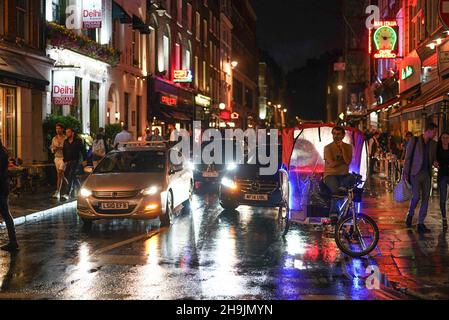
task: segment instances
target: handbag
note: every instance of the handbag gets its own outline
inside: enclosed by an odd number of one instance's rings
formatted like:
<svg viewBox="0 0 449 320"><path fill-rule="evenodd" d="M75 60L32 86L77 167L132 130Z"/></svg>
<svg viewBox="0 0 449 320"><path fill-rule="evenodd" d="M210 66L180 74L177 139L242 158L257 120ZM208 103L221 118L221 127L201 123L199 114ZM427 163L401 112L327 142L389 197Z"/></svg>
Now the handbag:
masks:
<svg viewBox="0 0 449 320"><path fill-rule="evenodd" d="M399 202L403 202L408 201L412 198L413 194L412 191L412 187L407 181L402 178L401 179L394 189L393 193L395 201ZM417 142L418 144L418 140L417 138L413 147L411 158L411 162L409 168L408 177L410 177L412 167L416 148Z"/></svg>

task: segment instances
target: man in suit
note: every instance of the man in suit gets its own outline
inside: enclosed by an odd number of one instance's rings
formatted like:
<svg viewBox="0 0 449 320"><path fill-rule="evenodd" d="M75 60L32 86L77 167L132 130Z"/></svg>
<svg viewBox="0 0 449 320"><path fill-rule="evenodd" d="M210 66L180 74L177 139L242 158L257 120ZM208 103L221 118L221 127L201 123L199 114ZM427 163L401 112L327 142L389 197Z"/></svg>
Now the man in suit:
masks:
<svg viewBox="0 0 449 320"><path fill-rule="evenodd" d="M6 251L10 252L14 252L19 250L19 246L17 242L14 221L11 215L8 202L9 190L8 165L8 153L7 149L3 145L0 140L0 212L1 216L5 222L7 229L9 237L9 243L1 247L0 249Z"/></svg>
<svg viewBox="0 0 449 320"><path fill-rule="evenodd" d="M438 125L431 123L427 125L424 133L419 137L412 138L407 147L403 172L403 179L411 184L413 196L410 205L406 221L407 227L411 228L414 214L420 199L421 202L418 225L418 233L429 233L432 231L426 227L424 223L427 215L429 199L430 199L432 171L432 167L437 165L436 161L437 143L434 139L438 132Z"/></svg>

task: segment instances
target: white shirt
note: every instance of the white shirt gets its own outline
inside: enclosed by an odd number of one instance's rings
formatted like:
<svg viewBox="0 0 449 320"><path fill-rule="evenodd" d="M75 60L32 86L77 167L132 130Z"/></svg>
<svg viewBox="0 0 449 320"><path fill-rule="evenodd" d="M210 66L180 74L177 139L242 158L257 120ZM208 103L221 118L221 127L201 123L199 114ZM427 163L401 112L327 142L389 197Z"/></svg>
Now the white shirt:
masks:
<svg viewBox="0 0 449 320"><path fill-rule="evenodd" d="M178 142L179 136L180 135L178 130L173 130L170 135L170 140L168 141L173 142Z"/></svg>
<svg viewBox="0 0 449 320"><path fill-rule="evenodd" d="M117 147L119 143L129 142L133 141L133 137L132 134L126 131L121 131L123 132L118 133L116 137L115 138L114 143L114 147Z"/></svg>

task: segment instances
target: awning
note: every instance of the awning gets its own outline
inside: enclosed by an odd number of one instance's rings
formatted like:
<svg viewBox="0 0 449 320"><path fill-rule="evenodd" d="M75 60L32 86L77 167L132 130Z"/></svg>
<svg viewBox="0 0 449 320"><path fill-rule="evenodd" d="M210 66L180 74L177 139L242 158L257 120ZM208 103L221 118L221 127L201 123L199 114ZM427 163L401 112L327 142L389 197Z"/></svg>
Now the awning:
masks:
<svg viewBox="0 0 449 320"><path fill-rule="evenodd" d="M138 16L134 15L133 14L132 21L132 26L133 30L137 30L142 34L150 34L152 30L152 28L144 23Z"/></svg>
<svg viewBox="0 0 449 320"><path fill-rule="evenodd" d="M156 117L156 119L168 122L171 122L172 120L177 121L184 121L182 122L189 121L193 121L192 117L189 117L189 115L183 113L175 110L170 110L164 109L166 110L161 110L153 113L151 117Z"/></svg>
<svg viewBox="0 0 449 320"><path fill-rule="evenodd" d="M122 24L132 23L134 21L133 20L129 14L118 4L117 5L116 1L113 1L113 6L112 15L113 19L117 19L118 18Z"/></svg>
<svg viewBox="0 0 449 320"><path fill-rule="evenodd" d="M12 85L18 86L45 91L45 87L51 83L46 79L28 63L21 57L2 51L0 53L0 82Z"/></svg>

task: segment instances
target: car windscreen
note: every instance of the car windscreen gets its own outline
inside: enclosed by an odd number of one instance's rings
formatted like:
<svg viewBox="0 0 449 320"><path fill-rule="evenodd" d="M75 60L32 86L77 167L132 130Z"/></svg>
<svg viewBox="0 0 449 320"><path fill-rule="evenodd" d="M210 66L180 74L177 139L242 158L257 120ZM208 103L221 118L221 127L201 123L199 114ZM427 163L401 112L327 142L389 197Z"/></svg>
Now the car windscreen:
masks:
<svg viewBox="0 0 449 320"><path fill-rule="evenodd" d="M112 153L106 156L97 167L94 171L94 174L119 173L159 173L164 171L165 167L165 152L149 151L128 151L122 152Z"/></svg>

